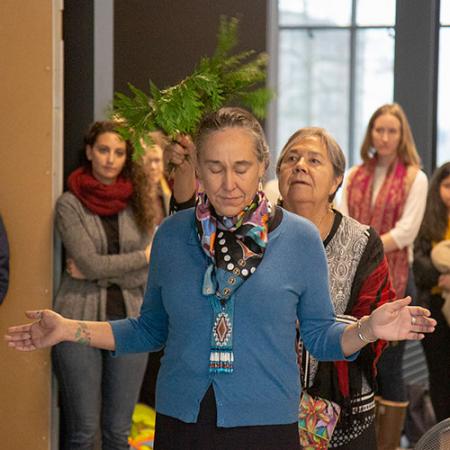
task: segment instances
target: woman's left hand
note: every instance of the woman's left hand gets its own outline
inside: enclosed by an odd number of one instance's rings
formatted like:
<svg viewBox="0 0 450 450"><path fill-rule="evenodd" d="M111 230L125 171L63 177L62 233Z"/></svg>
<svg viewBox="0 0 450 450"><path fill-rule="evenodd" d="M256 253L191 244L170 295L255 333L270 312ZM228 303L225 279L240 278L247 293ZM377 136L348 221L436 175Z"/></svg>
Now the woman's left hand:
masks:
<svg viewBox="0 0 450 450"><path fill-rule="evenodd" d="M66 261L66 270L72 278L79 279L86 279L86 277L85 276L77 266L74 260L70 258L69 257Z"/></svg>
<svg viewBox="0 0 450 450"><path fill-rule="evenodd" d="M403 340L407 339L412 340L419 340L424 338L424 333L433 332L436 325L436 321L430 317L430 311L424 308L416 306L408 306L411 301L411 296L391 302L386 303L374 310L369 317L367 325L370 330L373 337L380 339L391 341Z"/></svg>

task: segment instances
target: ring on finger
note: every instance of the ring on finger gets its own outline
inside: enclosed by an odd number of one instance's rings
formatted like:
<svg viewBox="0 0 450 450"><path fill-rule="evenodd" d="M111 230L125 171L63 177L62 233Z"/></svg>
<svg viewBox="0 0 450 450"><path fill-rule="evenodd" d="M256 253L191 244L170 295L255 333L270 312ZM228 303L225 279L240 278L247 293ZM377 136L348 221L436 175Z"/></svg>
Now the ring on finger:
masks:
<svg viewBox="0 0 450 450"><path fill-rule="evenodd" d="M411 319L411 324L414 325L416 324L416 317L412 316Z"/></svg>

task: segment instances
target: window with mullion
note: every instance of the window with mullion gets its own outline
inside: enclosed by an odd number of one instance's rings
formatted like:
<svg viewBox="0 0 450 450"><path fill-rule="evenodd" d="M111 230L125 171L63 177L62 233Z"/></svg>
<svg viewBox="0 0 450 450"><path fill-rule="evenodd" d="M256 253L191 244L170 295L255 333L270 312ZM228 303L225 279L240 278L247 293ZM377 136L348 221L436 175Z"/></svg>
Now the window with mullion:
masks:
<svg viewBox="0 0 450 450"><path fill-rule="evenodd" d="M301 126L322 126L334 135L346 154L349 165L359 162L359 147L370 115L380 104L392 101L395 36L395 0L312 0L278 0L279 29L278 48L278 68L277 153L281 149L289 136Z"/></svg>
<svg viewBox="0 0 450 450"><path fill-rule="evenodd" d="M440 5L440 22L439 51L438 94L438 112L437 135L437 145L436 164L439 166L446 162L450 161L450 58L448 57L450 50L450 0L441 0Z"/></svg>

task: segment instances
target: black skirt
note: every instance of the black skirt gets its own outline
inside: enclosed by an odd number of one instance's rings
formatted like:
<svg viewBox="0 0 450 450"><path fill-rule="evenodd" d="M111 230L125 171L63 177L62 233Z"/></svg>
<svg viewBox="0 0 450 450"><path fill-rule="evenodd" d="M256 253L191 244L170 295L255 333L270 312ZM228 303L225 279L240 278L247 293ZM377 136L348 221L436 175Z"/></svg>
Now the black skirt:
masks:
<svg viewBox="0 0 450 450"><path fill-rule="evenodd" d="M210 386L201 403L197 423L186 423L171 417L157 413L156 418L156 424L154 450L271 450L275 449L292 450L300 450L297 423L282 425L248 426L225 428L216 426L217 416L216 403L213 388Z"/></svg>

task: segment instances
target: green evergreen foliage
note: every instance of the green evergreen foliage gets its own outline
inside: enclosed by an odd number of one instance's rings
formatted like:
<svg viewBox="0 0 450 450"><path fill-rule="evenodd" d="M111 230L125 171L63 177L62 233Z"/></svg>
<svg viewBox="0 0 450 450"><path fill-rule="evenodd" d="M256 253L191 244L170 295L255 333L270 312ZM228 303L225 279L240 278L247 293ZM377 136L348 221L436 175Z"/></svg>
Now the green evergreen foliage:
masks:
<svg viewBox="0 0 450 450"><path fill-rule="evenodd" d="M116 91L111 116L124 122L119 131L123 138L131 140L138 155L143 152L141 141L150 142L148 132L160 129L172 138L181 133L194 134L203 116L228 104L239 104L251 110L259 118L265 117L267 103L273 94L266 87L258 87L266 80L267 55L263 53L256 55L254 51L247 51L236 54L231 54L237 43L238 19L221 17L217 39L217 47L212 57L203 57L194 71L177 85L161 90L151 81L148 94L128 83L131 96Z"/></svg>

